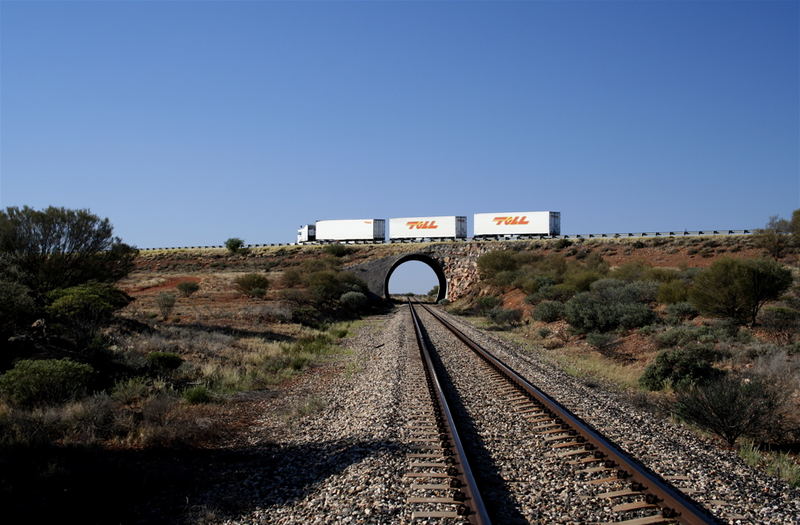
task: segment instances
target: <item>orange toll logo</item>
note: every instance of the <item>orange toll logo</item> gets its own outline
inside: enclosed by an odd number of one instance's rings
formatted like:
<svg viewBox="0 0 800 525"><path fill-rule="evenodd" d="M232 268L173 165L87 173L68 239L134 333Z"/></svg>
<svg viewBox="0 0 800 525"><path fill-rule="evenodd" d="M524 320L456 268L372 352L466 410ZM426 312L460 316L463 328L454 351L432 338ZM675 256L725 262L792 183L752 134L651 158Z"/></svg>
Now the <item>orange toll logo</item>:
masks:
<svg viewBox="0 0 800 525"><path fill-rule="evenodd" d="M493 220L498 226L503 225L522 225L529 224L529 221L527 220L527 216L510 216L506 217L494 217Z"/></svg>
<svg viewBox="0 0 800 525"><path fill-rule="evenodd" d="M406 224L409 230L418 229L437 229L438 227L435 220L429 221L408 221Z"/></svg>

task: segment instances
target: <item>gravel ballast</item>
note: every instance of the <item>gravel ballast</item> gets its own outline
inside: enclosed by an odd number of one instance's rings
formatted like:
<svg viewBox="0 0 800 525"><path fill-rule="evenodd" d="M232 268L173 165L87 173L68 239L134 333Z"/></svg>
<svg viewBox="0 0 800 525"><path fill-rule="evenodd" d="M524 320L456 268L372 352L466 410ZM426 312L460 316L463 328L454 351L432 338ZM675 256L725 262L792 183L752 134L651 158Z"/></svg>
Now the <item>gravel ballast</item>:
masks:
<svg viewBox="0 0 800 525"><path fill-rule="evenodd" d="M687 428L659 418L632 404L622 394L597 387L590 387L537 355L536 350L528 351L479 329L462 319L443 312L447 319L535 385L546 392L661 476L682 478L674 482L726 523L760 523L793 524L800 523L800 490L790 486L781 480L748 466L733 450L723 449L713 440L699 436Z"/></svg>

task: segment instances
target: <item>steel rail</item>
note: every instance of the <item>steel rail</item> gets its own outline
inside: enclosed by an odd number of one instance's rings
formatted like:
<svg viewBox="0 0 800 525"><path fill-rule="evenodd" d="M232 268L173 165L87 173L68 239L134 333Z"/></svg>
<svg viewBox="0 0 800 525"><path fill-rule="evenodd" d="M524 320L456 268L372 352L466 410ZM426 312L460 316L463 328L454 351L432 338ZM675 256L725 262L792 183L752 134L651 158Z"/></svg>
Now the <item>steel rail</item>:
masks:
<svg viewBox="0 0 800 525"><path fill-rule="evenodd" d="M466 495L465 506L473 511L465 517L472 523L479 525L491 525L491 520L481 496L474 476L467 460L465 451L456 428L455 420L450 410L445 396L435 370L429 349L424 339L419 318L410 300L408 304L414 325L416 337L422 358L426 365L426 374L440 410L447 424L447 431L455 452L453 458L460 473L457 477L462 483L462 487Z"/></svg>
<svg viewBox="0 0 800 525"><path fill-rule="evenodd" d="M657 474L633 458L620 447L601 434L593 427L567 409L550 396L530 383L519 374L469 337L451 323L425 305L420 305L465 344L509 380L514 383L541 404L556 417L570 426L598 451L615 463L634 482L643 487L641 491L654 495L659 500L653 502L662 508L662 516L689 525L720 523L718 519L696 502L681 492Z"/></svg>

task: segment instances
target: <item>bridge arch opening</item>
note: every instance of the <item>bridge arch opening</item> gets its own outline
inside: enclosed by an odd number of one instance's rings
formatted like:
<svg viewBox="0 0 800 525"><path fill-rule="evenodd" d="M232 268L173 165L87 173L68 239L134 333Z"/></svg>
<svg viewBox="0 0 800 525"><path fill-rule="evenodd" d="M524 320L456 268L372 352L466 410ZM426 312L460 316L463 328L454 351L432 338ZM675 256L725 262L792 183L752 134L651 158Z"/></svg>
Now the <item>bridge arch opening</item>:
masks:
<svg viewBox="0 0 800 525"><path fill-rule="evenodd" d="M438 295L435 300L438 301L447 297L447 281L442 267L438 261L429 256L421 254L409 254L401 258L394 262L388 271L385 278L383 290L383 294L386 299L390 299L390 281L394 272L402 265L410 261L415 261L426 264L434 273L436 281L438 281ZM426 290L420 293L425 294L429 290Z"/></svg>

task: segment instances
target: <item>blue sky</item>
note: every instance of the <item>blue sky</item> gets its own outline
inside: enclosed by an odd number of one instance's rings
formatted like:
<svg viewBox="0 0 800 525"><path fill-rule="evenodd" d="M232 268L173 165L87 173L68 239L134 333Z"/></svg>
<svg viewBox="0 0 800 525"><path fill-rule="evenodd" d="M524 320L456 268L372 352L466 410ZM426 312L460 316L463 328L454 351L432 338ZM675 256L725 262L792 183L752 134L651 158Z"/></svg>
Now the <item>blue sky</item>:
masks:
<svg viewBox="0 0 800 525"><path fill-rule="evenodd" d="M234 235L252 243L292 241L297 226L319 219L470 214L490 211L560 210L563 233L759 227L773 214L787 216L800 205L798 6L797 1L449 2L4 2L0 3L0 205L84 207L111 219L119 236L138 247L217 244Z"/></svg>

